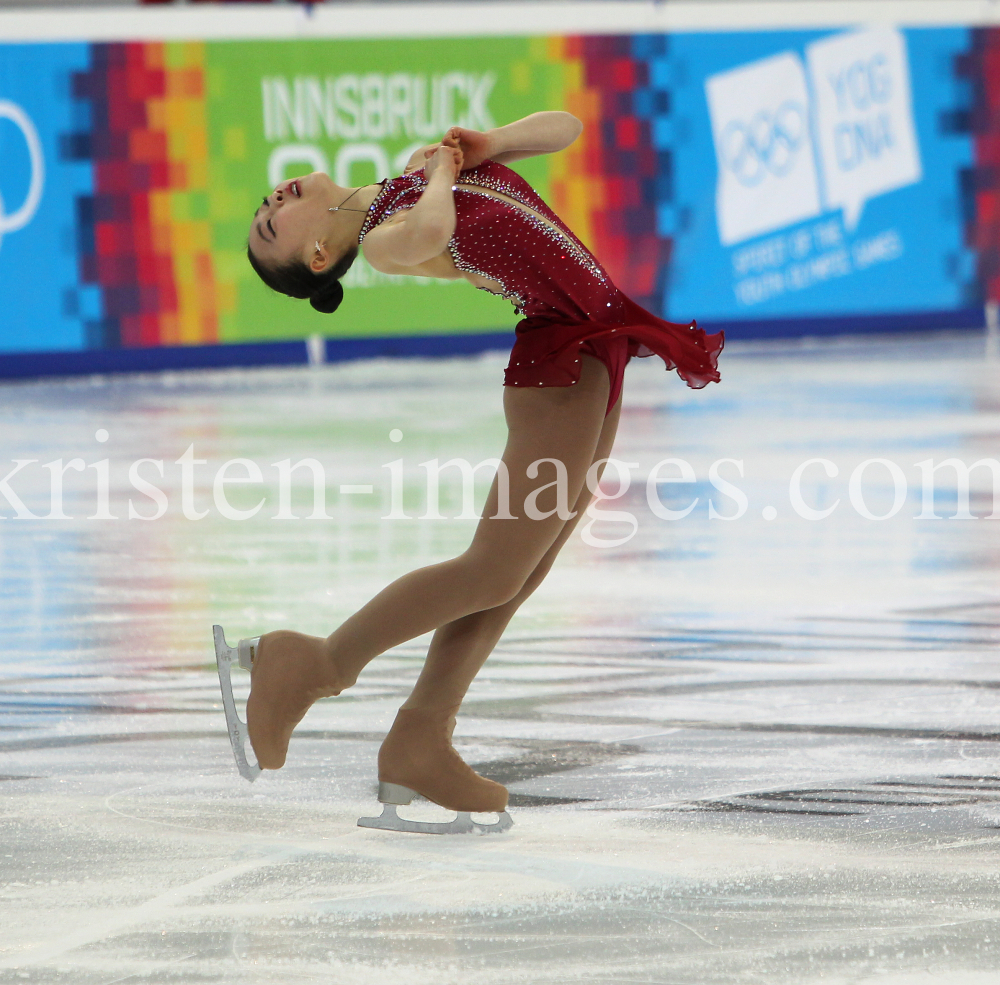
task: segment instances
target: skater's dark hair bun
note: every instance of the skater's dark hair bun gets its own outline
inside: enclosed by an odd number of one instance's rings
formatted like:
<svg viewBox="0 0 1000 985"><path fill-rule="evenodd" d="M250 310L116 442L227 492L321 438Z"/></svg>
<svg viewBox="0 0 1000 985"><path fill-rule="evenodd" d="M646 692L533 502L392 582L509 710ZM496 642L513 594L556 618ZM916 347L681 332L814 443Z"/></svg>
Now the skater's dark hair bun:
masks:
<svg viewBox="0 0 1000 985"><path fill-rule="evenodd" d="M247 256L251 266L265 284L273 290L298 299L308 299L314 309L323 313L332 313L336 311L343 299L344 293L340 280L347 272L358 255L358 248L354 246L348 249L338 261L320 273L314 273L307 264L297 259L278 267L267 267L258 260L247 245Z"/></svg>

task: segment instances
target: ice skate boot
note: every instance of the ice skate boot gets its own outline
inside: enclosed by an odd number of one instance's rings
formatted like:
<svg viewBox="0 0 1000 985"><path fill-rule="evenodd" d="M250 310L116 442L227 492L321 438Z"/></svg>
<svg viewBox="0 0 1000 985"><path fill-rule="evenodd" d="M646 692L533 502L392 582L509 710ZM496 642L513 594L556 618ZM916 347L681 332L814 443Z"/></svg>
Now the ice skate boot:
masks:
<svg viewBox="0 0 1000 985"><path fill-rule="evenodd" d="M344 685L327 657L325 640L289 631L272 632L263 637L241 640L236 650L227 646L221 627L214 627L220 679L233 748L241 774L252 781L262 769L278 769L284 765L292 731L317 699L341 694ZM229 669L234 662L252 673L252 684L246 707L247 722L239 720L233 700ZM249 740L257 761L255 767L246 763L246 744Z"/></svg>
<svg viewBox="0 0 1000 985"><path fill-rule="evenodd" d="M457 707L440 711L401 709L379 752L379 802L384 805L382 814L375 818L359 818L358 826L430 834L499 833L509 829L513 822L506 810L507 792L503 786L479 775L464 762L452 746L451 740ZM450 822L426 822L412 821L398 816L397 806L408 805L417 794L447 809L456 811L458 816ZM499 819L491 824L471 818L471 813L496 813Z"/></svg>
<svg viewBox="0 0 1000 985"><path fill-rule="evenodd" d="M215 650L222 697L229 735L238 770L243 777L252 783L259 775L262 767L256 762L252 764L248 761L246 749L249 738L246 722L239 718L233 694L230 670L233 664L238 664L243 670L251 671L260 637L240 640L236 648L230 648L226 641L223 628L215 624L213 628Z"/></svg>

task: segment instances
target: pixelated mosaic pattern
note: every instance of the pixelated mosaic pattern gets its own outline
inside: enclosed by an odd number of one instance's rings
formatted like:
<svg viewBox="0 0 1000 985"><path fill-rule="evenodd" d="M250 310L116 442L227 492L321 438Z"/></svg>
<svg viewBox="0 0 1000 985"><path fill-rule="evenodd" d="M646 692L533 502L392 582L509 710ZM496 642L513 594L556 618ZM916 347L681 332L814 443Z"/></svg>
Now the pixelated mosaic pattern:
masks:
<svg viewBox="0 0 1000 985"><path fill-rule="evenodd" d="M71 95L82 104L90 126L62 137L62 153L67 159L92 161L95 193L76 200L81 282L99 287L104 317L86 324L89 344L96 347L139 346L214 343L218 338L218 312L227 299L214 276L208 217L208 148L204 94L204 48L203 44L130 43L92 45L89 71L74 74Z"/></svg>
<svg viewBox="0 0 1000 985"><path fill-rule="evenodd" d="M662 35L552 38L552 56L566 63L565 107L585 123L584 135L564 156L562 171L552 176L553 205L590 246L623 291L654 312L663 313L672 242L671 237L657 230L660 213L673 207L672 156L664 136L671 109L670 93L663 69L670 39Z"/></svg>
<svg viewBox="0 0 1000 985"><path fill-rule="evenodd" d="M969 104L950 113L942 123L947 130L972 135L975 166L960 175L966 245L976 256L975 282L969 289L971 304L1000 299L1000 29L984 28L970 31L970 50L956 60L955 77L967 82L971 90Z"/></svg>

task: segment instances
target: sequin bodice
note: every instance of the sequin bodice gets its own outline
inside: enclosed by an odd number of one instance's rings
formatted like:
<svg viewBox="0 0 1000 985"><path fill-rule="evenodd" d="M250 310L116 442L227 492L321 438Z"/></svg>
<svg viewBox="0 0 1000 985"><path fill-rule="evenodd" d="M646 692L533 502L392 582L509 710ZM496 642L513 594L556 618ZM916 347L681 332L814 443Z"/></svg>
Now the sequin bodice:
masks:
<svg viewBox="0 0 1000 985"><path fill-rule="evenodd" d="M522 177L503 165L489 160L477 167L461 173L455 188L456 228L448 248L457 269L496 282L518 312L530 317L556 316L575 321L607 322L618 316L621 296L601 265ZM414 206L428 183L423 169L389 180L373 204L359 235L359 240L391 215ZM491 192L514 200L509 203Z"/></svg>

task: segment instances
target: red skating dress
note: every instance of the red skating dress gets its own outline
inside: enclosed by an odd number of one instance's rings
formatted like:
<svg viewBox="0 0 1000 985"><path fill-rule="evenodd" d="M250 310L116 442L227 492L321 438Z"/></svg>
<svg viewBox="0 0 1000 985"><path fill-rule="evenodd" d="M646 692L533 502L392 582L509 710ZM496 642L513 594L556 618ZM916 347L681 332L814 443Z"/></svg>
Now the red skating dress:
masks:
<svg viewBox="0 0 1000 985"><path fill-rule="evenodd" d="M617 289L602 266L523 178L502 164L488 161L459 175L455 195L457 225L448 247L458 271L474 273L497 283L523 319L516 327L516 339L505 374L505 386L567 386L579 381L581 351L596 356L607 366L611 383L608 411L615 405L621 392L625 364L633 355L657 355L694 389L720 379L716 364L724 341L722 333L709 336L694 324L680 325L656 318ZM416 204L428 182L423 169L387 181L372 205L359 236L359 242L387 217ZM504 195L526 208L496 198L490 191Z"/></svg>

